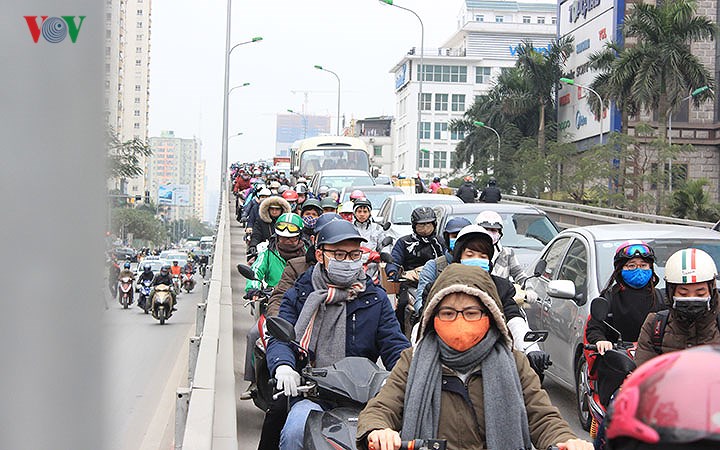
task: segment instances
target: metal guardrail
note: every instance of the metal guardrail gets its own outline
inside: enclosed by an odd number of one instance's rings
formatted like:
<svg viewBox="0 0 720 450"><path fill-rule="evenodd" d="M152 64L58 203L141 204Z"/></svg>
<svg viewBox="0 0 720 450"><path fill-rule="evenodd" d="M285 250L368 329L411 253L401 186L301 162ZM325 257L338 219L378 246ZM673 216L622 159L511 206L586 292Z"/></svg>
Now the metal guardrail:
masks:
<svg viewBox="0 0 720 450"><path fill-rule="evenodd" d="M602 224L641 223L675 224L705 228L712 228L715 223L633 212L616 209L596 207L572 203L538 199L506 194L503 194L503 199L515 203L530 204L544 211L559 225L563 227L571 227Z"/></svg>

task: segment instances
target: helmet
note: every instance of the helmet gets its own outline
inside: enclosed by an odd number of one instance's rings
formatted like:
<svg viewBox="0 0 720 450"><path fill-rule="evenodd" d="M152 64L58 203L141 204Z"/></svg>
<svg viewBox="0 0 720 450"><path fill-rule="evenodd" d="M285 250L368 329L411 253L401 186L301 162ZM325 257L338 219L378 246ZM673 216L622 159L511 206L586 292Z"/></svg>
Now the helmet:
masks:
<svg viewBox="0 0 720 450"><path fill-rule="evenodd" d="M317 233L326 225L331 222L336 220L340 220L345 221L339 214L333 213L325 213L320 216L315 224L314 231Z"/></svg>
<svg viewBox="0 0 720 450"><path fill-rule="evenodd" d="M698 448L720 448L720 421L716 420L720 408L718 390L720 383L720 346L700 346L695 348L663 354L638 367L625 381L606 416L608 448L618 449L617 444L623 441L629 444L637 441L664 448L695 448L689 444L700 441L714 444Z"/></svg>
<svg viewBox="0 0 720 450"><path fill-rule="evenodd" d="M330 188L327 186L323 185L318 188L318 190L317 194L320 195L327 195Z"/></svg>
<svg viewBox="0 0 720 450"><path fill-rule="evenodd" d="M175 265L178 265L178 261L176 260L171 262L173 263L171 264Z"/></svg>
<svg viewBox="0 0 720 450"><path fill-rule="evenodd" d="M503 226L503 221L501 216L497 212L493 211L483 211L475 218L475 223L485 228L496 229L502 230Z"/></svg>
<svg viewBox="0 0 720 450"><path fill-rule="evenodd" d="M364 198L366 197L364 193L360 190L356 189L357 190L353 190L350 195L350 200L354 201L360 199L360 198Z"/></svg>
<svg viewBox="0 0 720 450"><path fill-rule="evenodd" d="M367 207L371 212L372 210L372 205L370 200L366 198L362 198L355 201L353 207L353 211L357 210L360 207Z"/></svg>
<svg viewBox="0 0 720 450"><path fill-rule="evenodd" d="M130 269L131 267L131 263L129 262L125 262L123 266L126 269Z"/></svg>
<svg viewBox="0 0 720 450"><path fill-rule="evenodd" d="M321 201L321 205L322 209L329 208L337 209L337 203L331 198L325 198Z"/></svg>
<svg viewBox="0 0 720 450"><path fill-rule="evenodd" d="M272 195L272 192L266 187L264 187L258 191L258 197L268 197Z"/></svg>
<svg viewBox="0 0 720 450"><path fill-rule="evenodd" d="M354 211L353 206L354 206L352 201L346 201L339 205L338 212L338 213L342 214L343 213L348 213L352 214Z"/></svg>
<svg viewBox="0 0 720 450"><path fill-rule="evenodd" d="M299 236L304 224L302 218L298 215L294 213L284 213L278 217L274 226L276 235L284 237L292 237Z"/></svg>
<svg viewBox="0 0 720 450"><path fill-rule="evenodd" d="M337 188L333 187L330 187L327 192L328 195L330 195L334 193L339 195L339 191L340 192Z"/></svg>
<svg viewBox="0 0 720 450"><path fill-rule="evenodd" d="M316 247L319 248L326 244L335 244L347 240L356 240L366 242L367 240L361 236L359 232L355 226L349 222L341 219L342 220L333 220L321 227L317 234Z"/></svg>
<svg viewBox="0 0 720 450"><path fill-rule="evenodd" d="M437 219L435 213L432 208L428 207L418 207L413 210L411 214L411 222L413 226L419 223L435 223Z"/></svg>
<svg viewBox="0 0 720 450"><path fill-rule="evenodd" d="M307 194L308 190L307 186L306 185L302 183L298 183L295 187L295 190L297 194Z"/></svg>
<svg viewBox="0 0 720 450"><path fill-rule="evenodd" d="M483 226L472 224L464 227L458 234L454 252L454 259L458 262L460 261L459 252L464 249L465 244L470 240L480 238L486 240L489 251L488 257L492 261L494 254L494 245L492 236Z"/></svg>
<svg viewBox="0 0 720 450"><path fill-rule="evenodd" d="M495 185L496 185L496 178L491 176L489 179L488 184L492 186Z"/></svg>
<svg viewBox="0 0 720 450"><path fill-rule="evenodd" d="M281 185L279 181L275 180L274 180L270 182L270 189L279 189Z"/></svg>
<svg viewBox="0 0 720 450"><path fill-rule="evenodd" d="M298 178L297 181L298 184L303 183L307 183L307 179L306 178L301 176L301 177Z"/></svg>
<svg viewBox="0 0 720 450"><path fill-rule="evenodd" d="M169 273L170 267L170 266L166 264L162 266L160 270L161 274L166 275Z"/></svg>
<svg viewBox="0 0 720 450"><path fill-rule="evenodd" d="M712 257L702 250L693 248L688 248L676 252L667 259L665 266L665 282L671 284L688 284L714 280L717 275L717 270L716 265Z"/></svg>
<svg viewBox="0 0 720 450"><path fill-rule="evenodd" d="M440 185L443 187L447 187L448 183L448 180L446 178L442 178L440 181Z"/></svg>
<svg viewBox="0 0 720 450"><path fill-rule="evenodd" d="M143 270L145 272L150 272L152 271L152 267L151 264L147 263L145 265L144 263Z"/></svg>
<svg viewBox="0 0 720 450"><path fill-rule="evenodd" d="M283 184L278 187L278 193L281 194L282 194L290 189L289 187Z"/></svg>
<svg viewBox="0 0 720 450"><path fill-rule="evenodd" d="M462 179L466 182L471 182L473 181L473 177L469 175L467 176L466 176Z"/></svg>
<svg viewBox="0 0 720 450"><path fill-rule="evenodd" d="M286 187L286 191L282 192L282 197L289 202L296 202L298 199L298 193L294 190L290 189Z"/></svg>
<svg viewBox="0 0 720 450"><path fill-rule="evenodd" d="M436 177L438 176L434 177L433 178L433 182L440 182L440 177Z"/></svg>
<svg viewBox="0 0 720 450"><path fill-rule="evenodd" d="M450 240L449 235L451 234L458 233L467 226L471 225L471 221L463 217L455 217L447 221L443 234L444 239L446 247L450 248Z"/></svg>
<svg viewBox="0 0 720 450"><path fill-rule="evenodd" d="M322 209L321 203L316 199L307 199L303 204L301 210L301 212L303 212L307 209L313 208L317 210L319 214L322 214L323 210Z"/></svg>
<svg viewBox="0 0 720 450"><path fill-rule="evenodd" d="M653 263L655 262L655 255L653 249L648 244L641 240L630 240L621 244L617 249L614 256L614 264L615 268L623 266L626 262L635 257L640 257Z"/></svg>

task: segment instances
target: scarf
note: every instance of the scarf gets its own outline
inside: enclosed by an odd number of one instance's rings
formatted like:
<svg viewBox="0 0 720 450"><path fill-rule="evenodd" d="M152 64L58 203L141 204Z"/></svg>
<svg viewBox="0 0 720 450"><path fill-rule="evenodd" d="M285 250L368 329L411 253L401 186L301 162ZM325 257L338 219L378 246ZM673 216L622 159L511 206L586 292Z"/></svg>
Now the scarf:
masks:
<svg viewBox="0 0 720 450"><path fill-rule="evenodd" d="M365 290L365 275L362 269L358 272L358 278L349 286L343 287L330 284L327 274L321 263L316 263L311 278L313 289L305 302L295 326L296 335L301 337L299 343L302 348L315 357L313 367L325 367L333 364L346 356L346 305Z"/></svg>
<svg viewBox="0 0 720 450"><path fill-rule="evenodd" d="M490 450L523 450L532 448L523 395L517 370L511 351L501 338L500 332L492 326L484 339L466 352L457 352L443 343L433 331L427 334L421 341L415 351L408 374L404 402L403 423L401 436L403 440L436 438L438 434L441 398L442 364L461 373L466 373L479 365L483 382L486 447Z"/></svg>
<svg viewBox="0 0 720 450"><path fill-rule="evenodd" d="M283 245L278 241L276 245L279 255L286 261L296 257L305 255L306 248L305 247L305 242L301 239L294 245Z"/></svg>

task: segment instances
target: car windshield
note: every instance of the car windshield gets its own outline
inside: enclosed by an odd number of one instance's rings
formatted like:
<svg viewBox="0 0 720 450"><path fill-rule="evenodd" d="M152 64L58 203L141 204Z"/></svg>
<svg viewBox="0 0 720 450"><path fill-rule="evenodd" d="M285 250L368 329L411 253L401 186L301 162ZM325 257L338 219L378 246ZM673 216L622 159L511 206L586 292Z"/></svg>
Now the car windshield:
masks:
<svg viewBox="0 0 720 450"><path fill-rule="evenodd" d="M414 209L421 206L433 207L439 205L449 203L447 196L443 195L437 195L418 198L412 198L405 200L400 200L395 203L390 220L393 225L411 225L411 214Z"/></svg>
<svg viewBox="0 0 720 450"><path fill-rule="evenodd" d="M392 195L396 195L403 194L403 192L393 191L395 190L381 191L375 191L370 191L364 192L365 196L371 202L373 210L378 210L382 204L385 199ZM343 201L347 201L350 200L350 192L346 192L344 198L343 196Z"/></svg>
<svg viewBox="0 0 720 450"><path fill-rule="evenodd" d="M690 238L681 238L677 239L642 239L650 245L655 253L656 257L655 271L660 279L659 287L664 287L664 279L665 263L670 256L677 251L690 247L700 249L706 252L716 261L720 261L720 240L702 240ZM601 289L605 287L613 271L613 261L615 252L619 245L627 241L627 239L621 239L609 241L598 241L596 245L598 285Z"/></svg>
<svg viewBox="0 0 720 450"><path fill-rule="evenodd" d="M369 162L367 153L361 150L353 149L314 149L301 152L300 172L309 176L320 170L338 169L369 170ZM366 185L374 183L363 183Z"/></svg>
<svg viewBox="0 0 720 450"><path fill-rule="evenodd" d="M500 242L503 246L513 248L525 248L539 251L543 249L545 245L556 236L559 232L546 215L523 212L519 213L499 213L503 221L503 235ZM452 217L463 217L474 223L477 213L452 215Z"/></svg>
<svg viewBox="0 0 720 450"><path fill-rule="evenodd" d="M150 264L152 270L154 274L155 273L159 271L163 265L164 264L162 261L158 260L153 260L147 261L145 260L138 265L138 271L143 273L145 264Z"/></svg>
<svg viewBox="0 0 720 450"><path fill-rule="evenodd" d="M326 186L340 190L347 187L358 186L363 186L374 185L373 179L369 176L361 176L352 175L348 176L330 176L322 177L320 181L320 186Z"/></svg>

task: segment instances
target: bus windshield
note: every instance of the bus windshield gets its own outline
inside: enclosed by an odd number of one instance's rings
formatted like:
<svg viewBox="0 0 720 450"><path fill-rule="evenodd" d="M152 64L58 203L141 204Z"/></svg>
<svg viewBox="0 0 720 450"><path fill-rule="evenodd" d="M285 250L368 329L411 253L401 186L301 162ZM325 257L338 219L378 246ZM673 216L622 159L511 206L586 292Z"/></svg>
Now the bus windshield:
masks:
<svg viewBox="0 0 720 450"><path fill-rule="evenodd" d="M367 153L363 150L351 149L312 149L303 151L300 157L300 172L306 176L310 176L319 170L340 169L362 170L369 173L369 161Z"/></svg>

